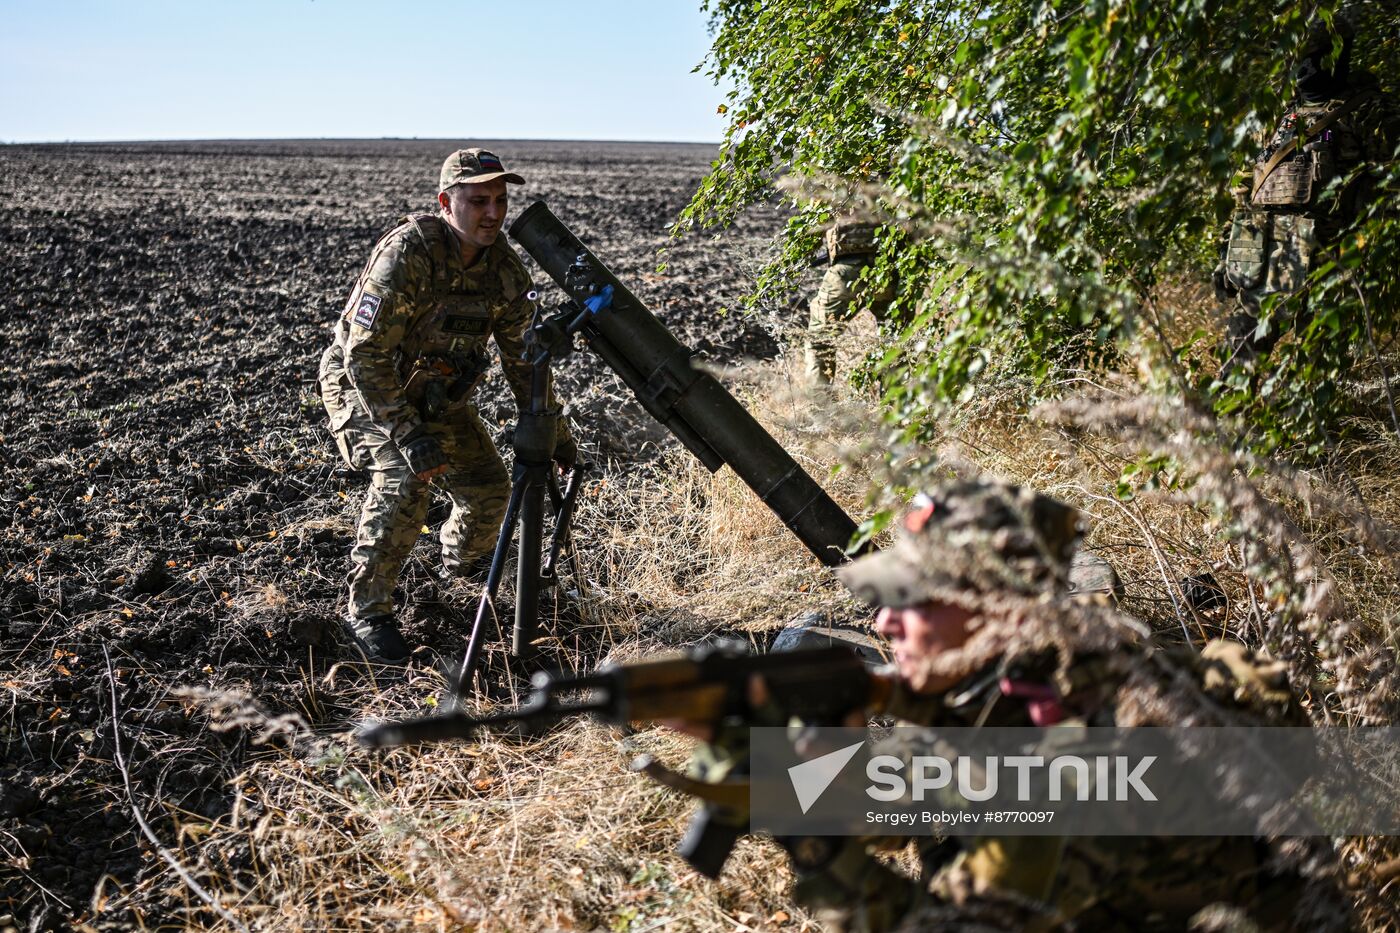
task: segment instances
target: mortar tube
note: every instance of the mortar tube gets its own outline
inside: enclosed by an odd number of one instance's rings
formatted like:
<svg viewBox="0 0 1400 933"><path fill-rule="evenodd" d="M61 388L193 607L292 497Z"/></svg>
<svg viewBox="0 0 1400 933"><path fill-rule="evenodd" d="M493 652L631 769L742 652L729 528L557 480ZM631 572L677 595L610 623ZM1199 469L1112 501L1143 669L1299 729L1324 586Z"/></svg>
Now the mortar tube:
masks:
<svg viewBox="0 0 1400 933"><path fill-rule="evenodd" d="M855 532L855 523L714 377L691 366L692 351L682 345L664 324L540 201L525 209L509 229L512 237L571 298L581 303L608 284L614 288L611 306L594 317L582 332L609 366L617 371L645 409L713 470L718 468L685 435L689 434L733 470L825 566L839 566L848 560L845 549ZM585 256L592 273L587 282L568 277L567 271L579 255Z"/></svg>

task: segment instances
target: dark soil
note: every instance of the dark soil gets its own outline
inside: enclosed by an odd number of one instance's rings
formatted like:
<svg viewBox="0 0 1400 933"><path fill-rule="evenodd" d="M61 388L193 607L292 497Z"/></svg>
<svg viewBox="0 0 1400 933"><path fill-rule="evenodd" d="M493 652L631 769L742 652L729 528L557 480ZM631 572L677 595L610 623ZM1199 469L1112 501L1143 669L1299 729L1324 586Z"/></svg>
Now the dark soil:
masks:
<svg viewBox="0 0 1400 933"><path fill-rule="evenodd" d="M355 656L338 628L343 576L364 479L336 461L315 390L314 372L329 329L374 240L403 213L431 205L439 161L458 144L438 141L294 141L0 147L0 235L9 294L0 328L0 469L0 687L8 709L0 723L0 929L68 929L72 924L184 926L186 896L133 820L119 758L125 762L133 798L165 846L178 849L180 825L226 812L246 739L212 733L171 692L180 687L241 688L271 707L332 727L346 715L330 695L309 689L335 662ZM700 145L499 143L496 150L529 181L513 207L543 198L686 343L717 361L773 356L780 346L757 317L719 314L745 289L741 263L763 248L779 217L762 212L718 244L703 236L671 244L665 274L655 272L667 228L708 166L713 150ZM671 444L594 356L574 355L557 375L587 452L606 471L634 470ZM445 598L429 572L435 563L426 539L404 575L405 627L411 639L450 656L461 650L470 609ZM504 432L515 413L497 373L479 396L484 419ZM94 894L141 893L92 920Z"/></svg>

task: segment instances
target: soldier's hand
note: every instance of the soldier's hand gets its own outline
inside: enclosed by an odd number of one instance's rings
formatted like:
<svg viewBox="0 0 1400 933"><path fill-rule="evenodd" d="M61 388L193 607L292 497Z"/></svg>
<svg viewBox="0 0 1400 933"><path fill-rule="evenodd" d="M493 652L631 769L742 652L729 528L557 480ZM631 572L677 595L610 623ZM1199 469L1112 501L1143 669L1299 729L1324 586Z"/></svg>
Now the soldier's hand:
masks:
<svg viewBox="0 0 1400 933"><path fill-rule="evenodd" d="M556 441L554 452L552 459L564 472L573 468L578 459L578 448L576 442L569 436Z"/></svg>
<svg viewBox="0 0 1400 933"><path fill-rule="evenodd" d="M679 718L660 719L656 724L663 727L700 740L704 742L709 742L713 740L715 733L715 728L712 724L695 722L690 720Z"/></svg>
<svg viewBox="0 0 1400 933"><path fill-rule="evenodd" d="M707 742L713 741L716 734L716 728L712 722L679 718L669 718L657 721L658 725ZM752 674L746 685L746 699L750 707L755 709L767 705L772 698L762 675Z"/></svg>
<svg viewBox="0 0 1400 933"><path fill-rule="evenodd" d="M418 479L426 482L436 476L447 472L446 458L440 444L436 438L425 433L409 439L400 445L400 451L408 464L409 468Z"/></svg>
<svg viewBox="0 0 1400 933"><path fill-rule="evenodd" d="M750 721L758 723L772 722L762 716L786 718L786 714L772 705L774 701L772 693L762 675L752 674L746 684L746 701L751 714ZM680 718L669 718L657 721L659 725L706 742L713 742L717 731L713 722ZM815 757L823 752L818 751L813 743L815 732L804 731L797 739L797 751L805 757ZM839 725L860 729L868 725L869 717L866 711L857 709L847 714Z"/></svg>

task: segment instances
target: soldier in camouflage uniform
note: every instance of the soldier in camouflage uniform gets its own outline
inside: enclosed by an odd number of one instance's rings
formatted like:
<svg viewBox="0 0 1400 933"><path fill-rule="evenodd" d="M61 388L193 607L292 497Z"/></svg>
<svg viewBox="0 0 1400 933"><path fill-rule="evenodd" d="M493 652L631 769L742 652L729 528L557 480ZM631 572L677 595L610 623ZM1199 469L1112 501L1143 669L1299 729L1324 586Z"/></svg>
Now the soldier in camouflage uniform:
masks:
<svg viewBox="0 0 1400 933"><path fill-rule="evenodd" d="M1193 724L1192 718L1160 701L1128 701L1132 679L1154 671L1129 626L1114 632L1102 613L1113 613L1110 593L1070 595L1072 559L1080 533L1077 511L1026 488L979 480L953 485L916 501L896 545L837 572L860 598L880 607L875 629L889 641L897 671L890 698L879 711L907 724L953 727L1025 727L1075 723L1092 726ZM1180 930L1206 906L1223 903L1244 912L1265 929L1308 929L1293 913L1302 887L1295 876L1268 866L1268 845L1250 838L1069 838L984 836L946 839L895 837L789 837L783 839L798 878L794 897L829 930L921 929L980 917L983 929ZM1217 642L1183 662L1213 705L1251 704L1246 723L1305 723L1280 663L1261 662L1240 644ZM704 778L724 777L734 758L724 734L698 756ZM922 874L913 879L878 856L917 844ZM765 720L783 722L782 711L767 709ZM1071 624L1056 613L1086 619Z"/></svg>
<svg viewBox="0 0 1400 933"><path fill-rule="evenodd" d="M520 411L529 404L531 367L524 359L523 337L533 311L531 278L501 231L508 203L507 184L523 184L521 176L506 171L498 157L482 148L453 152L440 169L439 212L410 215L378 241L334 328L334 340L322 358L318 381L338 450L351 468L369 471L371 478L351 556L347 621L356 640L372 656L393 661L406 657L409 650L395 623L392 596L401 568L422 529L433 481L441 485L453 505L440 533L445 574L477 574L492 551L510 492L507 471L473 402L473 390L488 370L487 339L494 339L504 373ZM571 464L576 450L562 417L555 460Z"/></svg>
<svg viewBox="0 0 1400 933"><path fill-rule="evenodd" d="M894 289L888 285L871 293L869 285L860 282L862 274L872 263L878 251L877 237L879 225L851 218L836 223L825 231L824 240L827 266L817 292L810 301L805 362L808 378L819 384L829 384L835 376L837 338L853 314L858 299L868 300L877 321L885 321L894 295Z"/></svg>
<svg viewBox="0 0 1400 933"><path fill-rule="evenodd" d="M1350 54L1355 30L1350 16L1339 14L1334 21L1342 47L1333 65L1327 65L1334 49L1333 35L1320 22L1313 27L1295 70L1296 94L1265 148L1257 155L1245 184L1235 189L1236 212L1222 236L1221 260L1213 275L1218 297L1233 309L1227 318L1228 338L1236 360L1245 361L1270 351L1286 330L1304 327L1311 317L1303 287L1310 272L1375 199L1374 180L1365 170L1392 160L1400 139L1400 126L1392 106L1371 74L1350 72ZM1264 309L1272 303L1267 323L1261 327Z"/></svg>

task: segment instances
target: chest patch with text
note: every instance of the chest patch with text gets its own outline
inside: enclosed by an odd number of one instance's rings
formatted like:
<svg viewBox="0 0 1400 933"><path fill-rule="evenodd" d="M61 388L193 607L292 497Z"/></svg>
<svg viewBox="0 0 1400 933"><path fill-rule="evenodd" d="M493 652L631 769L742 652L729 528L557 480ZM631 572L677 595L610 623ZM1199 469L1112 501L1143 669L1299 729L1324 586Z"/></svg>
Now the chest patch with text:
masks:
<svg viewBox="0 0 1400 933"><path fill-rule="evenodd" d="M472 315L450 314L443 319L442 329L446 334L473 336L482 336L488 333L490 322L490 318L486 316Z"/></svg>
<svg viewBox="0 0 1400 933"><path fill-rule="evenodd" d="M366 294L361 296L360 300L353 318L353 324L369 329L373 327L382 303L382 297Z"/></svg>

